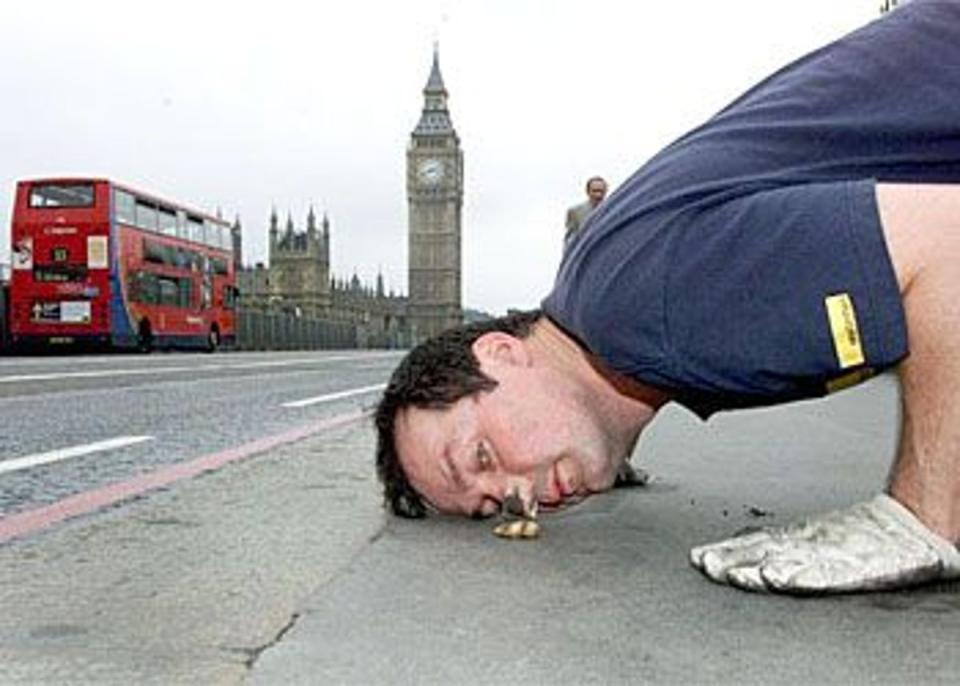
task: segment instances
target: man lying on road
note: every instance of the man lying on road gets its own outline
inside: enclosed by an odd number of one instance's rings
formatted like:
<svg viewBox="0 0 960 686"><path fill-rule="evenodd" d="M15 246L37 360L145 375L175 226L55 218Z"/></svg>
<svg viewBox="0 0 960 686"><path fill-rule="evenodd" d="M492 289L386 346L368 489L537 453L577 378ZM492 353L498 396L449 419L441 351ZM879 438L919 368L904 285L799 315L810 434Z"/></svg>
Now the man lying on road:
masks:
<svg viewBox="0 0 960 686"><path fill-rule="evenodd" d="M960 207L960 3L917 0L779 71L649 161L606 201L568 245L553 289L539 310L447 332L413 350L395 371L378 409L378 469L389 508L398 515L422 517L427 509L476 516L492 515L516 493L530 510L537 504L558 506L610 488L643 429L666 402L679 402L705 419L715 412L822 396L895 366L901 385L902 408L899 446L886 492L866 502L785 528L768 530L693 549L692 563L713 580L751 590L808 593L887 589L960 576Z"/></svg>

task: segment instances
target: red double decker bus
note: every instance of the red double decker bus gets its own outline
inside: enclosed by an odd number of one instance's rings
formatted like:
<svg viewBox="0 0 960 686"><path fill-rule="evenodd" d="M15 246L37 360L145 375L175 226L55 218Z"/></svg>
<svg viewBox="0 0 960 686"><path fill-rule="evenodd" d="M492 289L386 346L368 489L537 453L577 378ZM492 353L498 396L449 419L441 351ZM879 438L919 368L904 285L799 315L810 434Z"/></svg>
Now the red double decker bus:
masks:
<svg viewBox="0 0 960 686"><path fill-rule="evenodd" d="M71 344L150 351L156 348L203 348L211 351L234 344L236 290L230 226L224 221L104 179L65 178L20 181L17 185L12 224L12 268L10 286L10 341L17 348Z"/></svg>

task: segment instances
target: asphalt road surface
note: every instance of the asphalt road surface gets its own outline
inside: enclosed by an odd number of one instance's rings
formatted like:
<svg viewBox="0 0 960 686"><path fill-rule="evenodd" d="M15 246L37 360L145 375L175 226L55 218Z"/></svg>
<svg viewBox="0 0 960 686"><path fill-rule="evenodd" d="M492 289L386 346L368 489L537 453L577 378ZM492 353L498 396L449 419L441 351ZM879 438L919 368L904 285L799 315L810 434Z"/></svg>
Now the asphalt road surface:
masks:
<svg viewBox="0 0 960 686"><path fill-rule="evenodd" d="M667 408L645 435L634 458L655 476L647 488L613 492L543 519L544 534L535 542L509 542L491 536L492 523L435 517L414 523L385 517L372 468L373 434L356 412L376 397L368 388L383 383L396 357L362 354L290 355L166 356L75 360L61 368L79 371L123 365L196 368L188 372L154 370L155 378L61 379L57 390L6 389L0 380L1 453L6 461L118 436L152 436L148 442L0 474L9 512L1 521L22 520L38 509L50 515L38 528L0 544L0 683L379 684L902 684L955 683L960 669L960 584L940 584L908 592L807 599L753 595L709 583L686 563L688 547L729 535L741 527L774 524L869 497L881 489L895 438L896 390L888 376L827 400L717 416L705 424L678 408ZM83 494L111 492L117 483L134 485L112 504L57 520L58 502L95 502ZM43 407L71 399L71 410L38 414L52 438L8 433ZM10 479L27 479L33 469L49 470L42 483L63 484L60 500L39 484L11 496ZM290 361L290 366L205 369L204 364ZM70 464L120 462L103 477ZM147 488L151 474L181 470L157 490ZM28 375L4 362L0 376ZM283 404L325 396L329 399L291 408Z"/></svg>
<svg viewBox="0 0 960 686"><path fill-rule="evenodd" d="M27 508L171 464L239 445L341 411L345 405L375 401L375 392L398 357L394 351L345 351L341 352L208 355L109 355L101 356L0 358L0 515Z"/></svg>

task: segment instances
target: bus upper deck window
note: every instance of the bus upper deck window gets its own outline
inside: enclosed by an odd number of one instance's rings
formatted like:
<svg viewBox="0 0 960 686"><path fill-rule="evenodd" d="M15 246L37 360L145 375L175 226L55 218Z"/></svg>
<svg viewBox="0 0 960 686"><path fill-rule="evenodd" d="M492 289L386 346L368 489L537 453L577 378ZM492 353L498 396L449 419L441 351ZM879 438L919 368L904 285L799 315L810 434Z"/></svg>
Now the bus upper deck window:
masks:
<svg viewBox="0 0 960 686"><path fill-rule="evenodd" d="M147 230L156 231L157 227L157 209L153 205L141 200L138 198L135 205L136 221L137 226Z"/></svg>
<svg viewBox="0 0 960 686"><path fill-rule="evenodd" d="M189 238L186 220L186 213L182 210L177 210L177 216L176 237L187 239Z"/></svg>
<svg viewBox="0 0 960 686"><path fill-rule="evenodd" d="M119 190L115 190L114 195L114 199L116 218L118 222L129 225L136 225L135 202L134 196L126 192Z"/></svg>
<svg viewBox="0 0 960 686"><path fill-rule="evenodd" d="M164 235L173 236L177 236L177 217L175 211L162 207L158 207L159 226L160 230Z"/></svg>
<svg viewBox="0 0 960 686"><path fill-rule="evenodd" d="M69 208L92 207L94 203L94 187L92 183L46 183L32 185L30 192L29 203L31 208L43 208L54 207Z"/></svg>
<svg viewBox="0 0 960 686"><path fill-rule="evenodd" d="M204 242L207 246L212 247L216 246L216 244L218 237L218 226L210 220L205 220L204 225Z"/></svg>
<svg viewBox="0 0 960 686"><path fill-rule="evenodd" d="M229 227L221 226L219 228L219 243L217 247L227 250L231 249L232 243Z"/></svg>
<svg viewBox="0 0 960 686"><path fill-rule="evenodd" d="M204 239L204 226L202 218L199 218L188 215L187 217L188 235L189 240L202 243Z"/></svg>

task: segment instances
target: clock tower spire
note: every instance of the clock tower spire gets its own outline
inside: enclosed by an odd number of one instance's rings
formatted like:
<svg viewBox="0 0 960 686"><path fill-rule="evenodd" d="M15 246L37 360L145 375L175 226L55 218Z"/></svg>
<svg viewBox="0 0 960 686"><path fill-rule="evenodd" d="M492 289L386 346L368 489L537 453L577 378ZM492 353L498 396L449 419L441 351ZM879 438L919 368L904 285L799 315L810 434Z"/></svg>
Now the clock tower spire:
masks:
<svg viewBox="0 0 960 686"><path fill-rule="evenodd" d="M461 222L463 191L463 153L448 110L448 94L440 71L438 49L435 44L432 65L426 85L423 90L424 104L419 121L412 133L407 152L408 233L409 238L408 263L409 313L416 337L421 340L462 322L461 293Z"/></svg>

